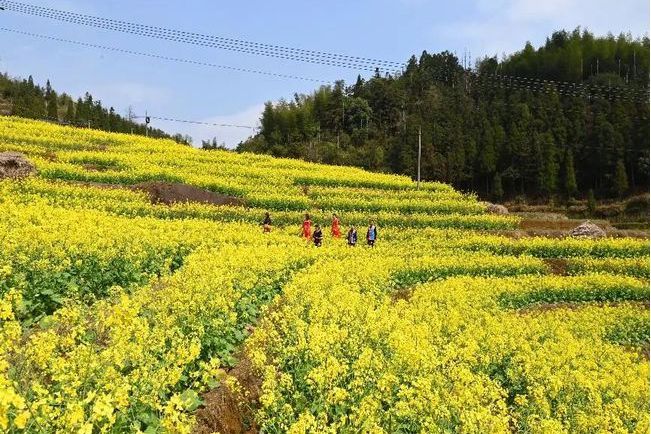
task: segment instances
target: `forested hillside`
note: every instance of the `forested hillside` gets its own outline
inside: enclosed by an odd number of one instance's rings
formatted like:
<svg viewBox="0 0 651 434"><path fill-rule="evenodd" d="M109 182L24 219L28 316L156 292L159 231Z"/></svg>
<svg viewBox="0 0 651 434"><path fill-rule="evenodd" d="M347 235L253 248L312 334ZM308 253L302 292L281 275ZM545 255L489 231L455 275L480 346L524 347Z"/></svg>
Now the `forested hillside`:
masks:
<svg viewBox="0 0 651 434"><path fill-rule="evenodd" d="M71 96L65 93L59 93L52 88L49 79L44 87L34 83L32 76L25 80L16 79L6 74L0 74L0 114L17 116L62 123L106 131L130 133L141 135L146 135L145 124L119 115L113 107L103 107L101 100L95 100L91 94L86 92L83 98L79 98L75 101ZM172 136L161 130L150 128L148 134L156 138L172 138L179 142L188 143L190 138L179 135Z"/></svg>
<svg viewBox="0 0 651 434"><path fill-rule="evenodd" d="M448 182L460 189L477 191L481 196L497 200L525 195L531 198L568 197L585 196L590 189L599 197L620 197L634 191L648 191L649 167L649 38L634 39L629 35L596 37L587 31L556 32L537 50L527 43L524 49L503 59L484 58L471 68L449 52L412 57L402 72L384 76L377 74L367 81L359 77L355 85L347 86L342 82L322 87L308 95L295 95L293 100L266 104L261 120L262 128L258 135L239 146L238 150L305 159L333 164L343 164L416 176L419 128L422 136L422 175L424 179Z"/></svg>

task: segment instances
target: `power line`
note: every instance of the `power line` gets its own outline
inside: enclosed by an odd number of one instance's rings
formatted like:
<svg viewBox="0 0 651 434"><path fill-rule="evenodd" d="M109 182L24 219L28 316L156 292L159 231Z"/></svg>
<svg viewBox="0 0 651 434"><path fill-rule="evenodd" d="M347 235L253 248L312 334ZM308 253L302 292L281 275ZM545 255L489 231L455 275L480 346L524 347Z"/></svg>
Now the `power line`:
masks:
<svg viewBox="0 0 651 434"><path fill-rule="evenodd" d="M486 73L478 73L453 67L449 65L434 67L429 67L426 72L434 79L452 86L465 83L470 85L536 92L536 93L557 94L563 96L591 99L601 99L648 103L648 89L640 89L639 93L633 89L618 93L617 89L623 88L609 88L600 86L578 85L572 87L573 83L553 80L545 80L529 79L525 77L498 75Z"/></svg>
<svg viewBox="0 0 651 434"><path fill-rule="evenodd" d="M561 95L588 98L603 98L611 100L621 100L637 102L643 102L648 101L648 89L642 90L641 95L621 87L608 88L603 86L592 86L552 80L543 80L517 76L467 72L467 77L471 82L483 87L488 86L510 89L527 90L535 92L554 93ZM1 27L0 31L4 31L43 39L72 44L85 47L100 49L163 60L248 73L252 73L280 78L300 80L326 84L330 84L330 82L318 79L292 75L215 64L206 62L154 54L66 39ZM428 72L435 78L444 82L449 82L454 78L458 78L465 72L453 70L450 66L444 67L430 68ZM616 94L624 90L624 95ZM607 90L606 95L603 90Z"/></svg>
<svg viewBox="0 0 651 434"><path fill-rule="evenodd" d="M233 39L168 29L68 12L23 3L4 0L5 9L17 12L78 24L190 44L298 61L359 69L370 70L402 67L401 63L363 57L336 54ZM603 97L602 93L607 93L607 98L611 99L616 93L627 93L632 96L615 96L620 99L636 100L640 98L638 90L616 86L603 86L591 84L577 83L505 75L481 73L476 75L483 79L499 80L501 87L525 87L531 89L554 86L558 92L579 96L584 92L588 92ZM200 62L134 52L130 50L118 49L64 40L66 42L158 58L180 62L198 64L215 67L302 80L307 78L216 65ZM642 100L648 99L648 89L643 92ZM321 80L306 79L313 82Z"/></svg>
<svg viewBox="0 0 651 434"><path fill-rule="evenodd" d="M6 10L46 18L93 27L195 45L216 48L290 60L356 69L372 70L379 69L385 71L396 70L403 67L403 63L378 59L281 46L272 44L247 41L238 39L213 36L192 32L188 32L104 18L47 8L14 1L3 0L3 4Z"/></svg>
<svg viewBox="0 0 651 434"><path fill-rule="evenodd" d="M256 126L221 123L216 123L200 121L188 120L166 117L160 116L156 116L148 115L149 118L164 121L202 125L220 127L227 127L257 130L260 128ZM141 119L145 118L145 116L132 116L136 119Z"/></svg>
<svg viewBox="0 0 651 434"><path fill-rule="evenodd" d="M575 88L559 85L552 81L547 83L537 82L524 82L517 80L508 80L490 75L473 74L469 74L469 80L481 86L489 86L512 89L527 90L535 92L554 93L561 95L579 97L590 99L599 99L618 100L634 102L648 102L649 95L632 93L626 94L618 94L615 92L592 90L588 88L576 87Z"/></svg>
<svg viewBox="0 0 651 434"><path fill-rule="evenodd" d="M649 92L649 88L641 88L627 87L618 85L612 86L601 85L586 83L576 83L565 81L534 78L510 75L498 74L476 73L474 74L480 78L485 78L510 83L515 82L519 84L530 86L530 85L551 87L572 92L588 92L595 93L622 94L633 97L643 96L648 98Z"/></svg>
<svg viewBox="0 0 651 434"><path fill-rule="evenodd" d="M113 47L60 38L46 35L22 31L8 28L0 27L0 31L10 32L53 41L73 44L86 47L99 49L152 58L163 60L221 69L242 72L251 73L281 78L307 81L326 84L329 84L330 82L318 79L293 75L270 72L210 63L206 62L160 55Z"/></svg>

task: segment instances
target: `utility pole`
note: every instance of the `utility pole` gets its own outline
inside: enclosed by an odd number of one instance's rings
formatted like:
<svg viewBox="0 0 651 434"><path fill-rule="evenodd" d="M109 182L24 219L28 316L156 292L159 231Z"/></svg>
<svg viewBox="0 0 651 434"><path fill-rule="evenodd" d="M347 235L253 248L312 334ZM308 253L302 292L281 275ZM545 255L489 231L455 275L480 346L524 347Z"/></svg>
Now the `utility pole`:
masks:
<svg viewBox="0 0 651 434"><path fill-rule="evenodd" d="M419 126L418 135L418 158L417 179L417 189L419 190L420 186L421 174L421 126Z"/></svg>

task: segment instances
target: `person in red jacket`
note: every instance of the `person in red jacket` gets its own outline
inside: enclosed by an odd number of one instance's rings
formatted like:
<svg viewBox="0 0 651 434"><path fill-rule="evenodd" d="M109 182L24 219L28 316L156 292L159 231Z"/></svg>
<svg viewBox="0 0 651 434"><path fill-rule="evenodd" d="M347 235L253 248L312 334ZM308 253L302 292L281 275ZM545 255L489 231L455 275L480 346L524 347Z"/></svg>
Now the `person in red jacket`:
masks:
<svg viewBox="0 0 651 434"><path fill-rule="evenodd" d="M305 216L302 226L302 235L305 239L309 241L311 240L312 232L311 228L312 222L311 222L309 214L306 213Z"/></svg>
<svg viewBox="0 0 651 434"><path fill-rule="evenodd" d="M333 238L340 238L341 234L340 224L340 220L336 214L333 214L332 222L331 227L331 234Z"/></svg>

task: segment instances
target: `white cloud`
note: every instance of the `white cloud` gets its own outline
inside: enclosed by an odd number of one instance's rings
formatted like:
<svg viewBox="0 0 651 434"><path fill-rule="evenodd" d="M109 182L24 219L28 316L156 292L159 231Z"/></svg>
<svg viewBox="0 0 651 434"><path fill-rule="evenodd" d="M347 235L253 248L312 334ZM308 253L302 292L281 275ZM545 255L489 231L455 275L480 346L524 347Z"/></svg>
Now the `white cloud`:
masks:
<svg viewBox="0 0 651 434"><path fill-rule="evenodd" d="M473 57L506 53L521 49L527 39L539 45L545 40L535 40L542 35L548 36L552 31L561 29L572 30L579 25L601 36L609 32L617 33L630 31L635 37L648 34L649 2L638 0L621 0L614 3L610 0L475 0L471 8L477 14L467 19L459 20L440 27L434 31L437 36L456 40L458 48L469 47L478 52L473 52Z"/></svg>

